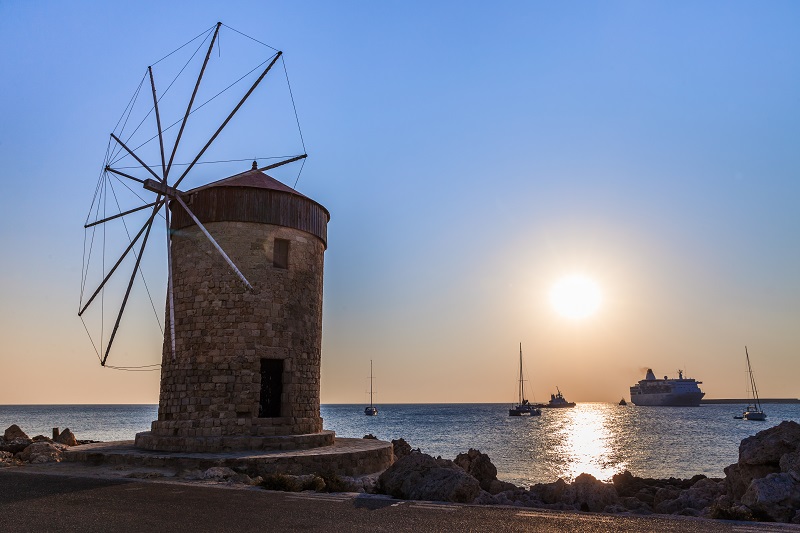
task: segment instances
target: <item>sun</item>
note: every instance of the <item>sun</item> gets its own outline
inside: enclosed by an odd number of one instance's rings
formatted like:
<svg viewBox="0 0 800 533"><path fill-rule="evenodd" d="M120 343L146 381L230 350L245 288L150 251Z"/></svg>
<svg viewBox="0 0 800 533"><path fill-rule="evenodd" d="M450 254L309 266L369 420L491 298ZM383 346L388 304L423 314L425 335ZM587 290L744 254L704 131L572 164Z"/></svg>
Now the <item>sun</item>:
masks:
<svg viewBox="0 0 800 533"><path fill-rule="evenodd" d="M561 315L567 318L576 320L586 318L596 313L600 306L602 299L602 295L598 285L591 279L582 275L570 275L559 280L550 291L550 301L556 311Z"/></svg>

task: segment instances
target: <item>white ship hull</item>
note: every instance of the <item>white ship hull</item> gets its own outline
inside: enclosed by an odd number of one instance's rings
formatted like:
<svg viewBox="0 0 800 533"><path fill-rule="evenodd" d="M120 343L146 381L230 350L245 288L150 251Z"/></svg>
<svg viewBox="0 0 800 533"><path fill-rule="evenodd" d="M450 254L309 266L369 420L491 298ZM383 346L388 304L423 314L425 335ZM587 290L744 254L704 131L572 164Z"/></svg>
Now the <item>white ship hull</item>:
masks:
<svg viewBox="0 0 800 533"><path fill-rule="evenodd" d="M701 398L706 394L702 392L693 392L689 393L665 393L643 394L631 394L631 402L638 406L699 406Z"/></svg>

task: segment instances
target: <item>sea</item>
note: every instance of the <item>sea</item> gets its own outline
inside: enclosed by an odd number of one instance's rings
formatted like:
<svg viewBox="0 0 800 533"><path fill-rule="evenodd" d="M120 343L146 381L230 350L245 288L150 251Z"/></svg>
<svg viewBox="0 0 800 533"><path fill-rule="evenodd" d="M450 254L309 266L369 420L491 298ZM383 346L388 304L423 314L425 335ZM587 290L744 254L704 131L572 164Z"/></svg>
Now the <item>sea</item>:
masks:
<svg viewBox="0 0 800 533"><path fill-rule="evenodd" d="M603 480L610 480L614 474L628 470L636 476L658 478L688 478L696 474L723 478L723 468L737 461L739 443L744 438L786 420L800 421L800 404L764 404L769 419L764 422L737 420L732 417L741 413L745 405L702 405L698 407L650 407L601 403L579 403L574 408L544 409L539 417L509 417L507 404L398 404L378 405L379 415L370 417L363 414L364 405L321 405L325 429L334 430L338 437L360 438L369 433L383 440L404 439L413 447L431 455L450 459L473 448L489 455L498 472L498 478L522 486L564 479L568 481L585 472ZM105 441L132 440L137 432L147 431L157 412L157 405L0 405L0 431L15 423L30 435L51 435L53 427L70 428L78 439Z"/></svg>

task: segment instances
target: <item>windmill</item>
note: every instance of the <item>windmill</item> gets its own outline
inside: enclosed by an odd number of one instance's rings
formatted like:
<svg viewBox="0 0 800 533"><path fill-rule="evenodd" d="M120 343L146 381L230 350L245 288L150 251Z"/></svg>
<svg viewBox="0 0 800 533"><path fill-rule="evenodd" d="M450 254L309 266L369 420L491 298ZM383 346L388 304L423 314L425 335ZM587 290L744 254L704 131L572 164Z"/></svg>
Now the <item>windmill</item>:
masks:
<svg viewBox="0 0 800 533"><path fill-rule="evenodd" d="M110 138L106 156L85 226L84 266L78 315L83 321L85 312L96 306L103 307L103 296L111 281L122 276L122 264L133 255L134 264L126 283L120 285L124 294L114 314L113 326L107 339L101 329L99 343L92 341L102 366L106 365L116 338L138 274L143 278L141 263L153 230L160 216L166 222L167 280L165 337L169 337L173 361L175 357L175 311L173 285L173 265L170 220L171 210L180 209L188 215L245 288L252 291L253 286L184 200L185 192L180 186L200 165L206 163L204 157L251 96L280 61L286 74L283 53L219 22L214 26L147 68L146 73ZM232 36L242 36L270 50L259 64L237 80L202 102L198 99L215 47L220 50L220 34L222 29L230 30ZM197 112L245 80L252 82L248 88L186 163L177 163L176 155L180 153ZM105 245L107 224L123 219L127 243L117 259L107 268L104 254L101 268L102 278L91 292L86 291L93 248L99 227ZM191 87L191 94L179 119L165 126L162 122L162 99L196 57L204 57L196 77L187 87ZM199 41L195 51L177 75L159 96L153 66L183 50L190 50ZM149 86L151 102L144 117L132 133L124 134L143 87ZM254 162L253 169L262 172L305 160L307 156L297 120L298 134L304 150L298 155L277 157L278 161L260 167ZM120 207L114 181L120 183L139 200L139 204L129 208ZM155 133L139 145L132 145L131 140L148 120L155 128ZM124 219L143 214L147 217L132 237ZM157 139L157 162L147 161L144 152L150 151L151 157ZM287 73L286 80L295 120L297 115ZM118 211L109 215L106 209L113 199ZM135 166L122 166L120 162L134 160ZM172 131L175 138L167 139L167 131ZM204 47L205 55L199 54Z"/></svg>

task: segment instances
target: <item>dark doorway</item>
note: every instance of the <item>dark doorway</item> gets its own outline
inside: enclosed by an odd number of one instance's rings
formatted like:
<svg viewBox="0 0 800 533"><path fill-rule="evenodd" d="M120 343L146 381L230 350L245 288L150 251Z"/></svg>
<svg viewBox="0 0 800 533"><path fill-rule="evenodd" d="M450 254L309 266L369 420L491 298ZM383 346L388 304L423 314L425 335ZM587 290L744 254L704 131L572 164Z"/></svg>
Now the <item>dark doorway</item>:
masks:
<svg viewBox="0 0 800 533"><path fill-rule="evenodd" d="M283 364L283 359L272 359L262 358L261 363L260 375L261 377L261 383L259 409L258 418L277 417L281 417L281 403Z"/></svg>

